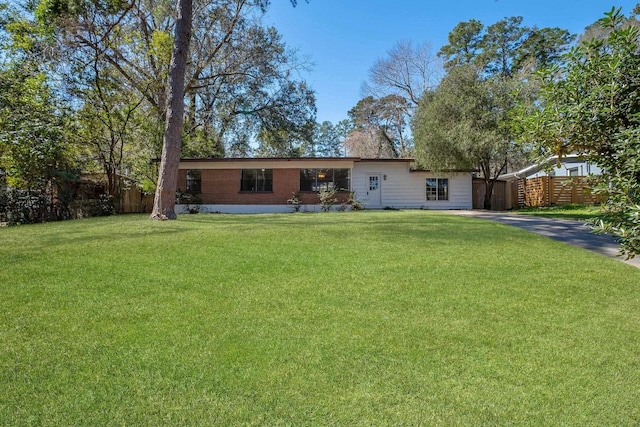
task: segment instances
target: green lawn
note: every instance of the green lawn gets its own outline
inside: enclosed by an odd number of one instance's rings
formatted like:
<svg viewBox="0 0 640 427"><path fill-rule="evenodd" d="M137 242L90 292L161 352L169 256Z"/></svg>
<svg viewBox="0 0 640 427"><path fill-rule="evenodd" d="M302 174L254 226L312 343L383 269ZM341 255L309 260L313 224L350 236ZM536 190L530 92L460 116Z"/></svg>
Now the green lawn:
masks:
<svg viewBox="0 0 640 427"><path fill-rule="evenodd" d="M0 234L0 425L154 425L272 425L638 425L640 421L640 271L622 263L493 222L424 211L368 211L324 214L232 215L198 214L170 222L153 222L140 215L2 228Z"/></svg>
<svg viewBox="0 0 640 427"><path fill-rule="evenodd" d="M515 213L530 215L547 217L559 219L567 219L585 221L594 218L600 213L600 206L589 205L571 204L569 205L560 205L548 207L526 207L511 211Z"/></svg>

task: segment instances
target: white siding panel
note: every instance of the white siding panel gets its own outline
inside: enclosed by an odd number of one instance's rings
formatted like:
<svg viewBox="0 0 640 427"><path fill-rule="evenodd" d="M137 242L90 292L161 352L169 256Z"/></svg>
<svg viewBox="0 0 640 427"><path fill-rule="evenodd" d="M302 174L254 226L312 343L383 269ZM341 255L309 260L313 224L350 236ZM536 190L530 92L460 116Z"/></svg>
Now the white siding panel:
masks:
<svg viewBox="0 0 640 427"><path fill-rule="evenodd" d="M446 173L436 174L428 172L411 172L408 163L379 162L359 162L354 165L352 176L352 189L355 193L357 198L363 202L367 208L385 207L402 208L447 209L472 209L472 179L470 173ZM449 201L426 201L426 185L425 181L427 177L449 178ZM381 206L372 206L369 202L367 195L368 185L368 179L369 175L378 175L382 178L380 182L381 190Z"/></svg>

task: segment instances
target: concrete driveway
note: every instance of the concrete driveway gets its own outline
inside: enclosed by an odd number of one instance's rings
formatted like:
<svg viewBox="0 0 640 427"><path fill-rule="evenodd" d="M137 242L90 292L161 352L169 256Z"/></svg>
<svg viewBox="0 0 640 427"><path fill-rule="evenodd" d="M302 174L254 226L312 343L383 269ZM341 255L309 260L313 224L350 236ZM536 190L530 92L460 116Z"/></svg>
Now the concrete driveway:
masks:
<svg viewBox="0 0 640 427"><path fill-rule="evenodd" d="M615 238L608 235L602 235L591 233L589 227L579 221L556 219L500 212L476 210L470 211L450 211L462 215L495 221L504 224L517 227L575 246L599 253L636 267L640 269L640 255L628 261L619 256L619 246Z"/></svg>

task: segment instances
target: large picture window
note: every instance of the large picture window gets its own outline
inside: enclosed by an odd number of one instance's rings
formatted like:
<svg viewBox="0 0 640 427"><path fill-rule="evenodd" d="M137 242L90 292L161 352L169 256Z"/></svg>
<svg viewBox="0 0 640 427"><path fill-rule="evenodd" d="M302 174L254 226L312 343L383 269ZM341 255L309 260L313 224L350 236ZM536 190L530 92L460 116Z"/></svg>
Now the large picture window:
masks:
<svg viewBox="0 0 640 427"><path fill-rule="evenodd" d="M243 169L241 172L241 191L252 192L268 192L273 191L273 169Z"/></svg>
<svg viewBox="0 0 640 427"><path fill-rule="evenodd" d="M312 191L316 192L325 190L350 191L350 169L300 169L300 191Z"/></svg>
<svg viewBox="0 0 640 427"><path fill-rule="evenodd" d="M426 178L426 199L429 201L444 201L449 200L449 183L447 178Z"/></svg>
<svg viewBox="0 0 640 427"><path fill-rule="evenodd" d="M186 193L201 193L201 170L187 170L186 177Z"/></svg>

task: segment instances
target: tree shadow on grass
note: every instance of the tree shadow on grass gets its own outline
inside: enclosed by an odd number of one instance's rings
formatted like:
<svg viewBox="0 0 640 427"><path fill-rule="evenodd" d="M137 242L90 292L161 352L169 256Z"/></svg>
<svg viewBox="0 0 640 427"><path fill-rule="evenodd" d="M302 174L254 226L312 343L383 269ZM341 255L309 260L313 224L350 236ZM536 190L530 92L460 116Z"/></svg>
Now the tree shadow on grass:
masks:
<svg viewBox="0 0 640 427"><path fill-rule="evenodd" d="M82 228L57 228L54 230L49 229L44 232L40 233L24 246L38 251L55 248L60 246L75 245L98 244L102 242L108 243L134 241L153 237L162 236L168 239L178 235L189 231L190 230L180 225L172 226L165 225L161 228L149 229L141 229L134 227L116 230L100 225L105 230L101 230Z"/></svg>

